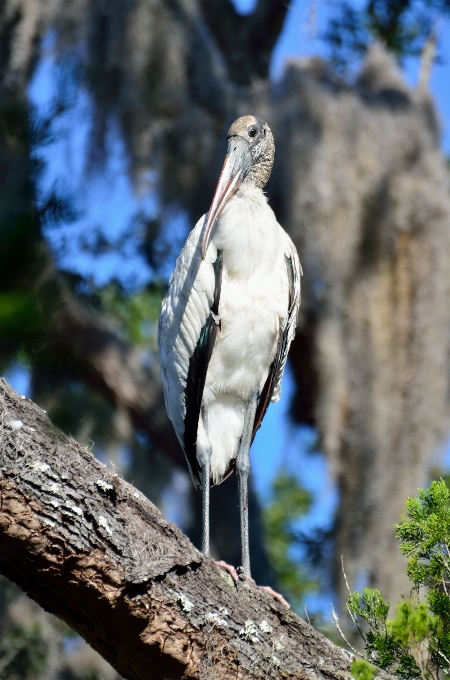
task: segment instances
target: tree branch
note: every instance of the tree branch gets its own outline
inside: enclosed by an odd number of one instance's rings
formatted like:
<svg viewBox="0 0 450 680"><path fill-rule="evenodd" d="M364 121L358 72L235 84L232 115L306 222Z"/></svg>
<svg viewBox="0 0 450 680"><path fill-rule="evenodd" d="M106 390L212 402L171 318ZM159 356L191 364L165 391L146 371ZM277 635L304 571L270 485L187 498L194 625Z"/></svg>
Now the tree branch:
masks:
<svg viewBox="0 0 450 680"><path fill-rule="evenodd" d="M250 580L233 581L229 575L195 549L176 527L168 523L148 499L106 468L76 442L56 429L43 411L27 398L22 398L0 378L0 572L13 581L44 608L62 618L108 660L126 680L145 679L152 668L152 679L229 678L349 678L350 655L338 648Z"/></svg>
<svg viewBox="0 0 450 680"><path fill-rule="evenodd" d="M148 434L153 442L179 466L185 466L184 456L166 412L159 369L159 364L155 361L151 366L144 366L139 352L126 344L104 326L101 320L95 318L73 295L66 291L65 299L54 312L52 322L52 350L65 357L67 363L73 367L77 376L92 388L101 392L110 402L121 405L127 409L135 426Z"/></svg>
<svg viewBox="0 0 450 680"><path fill-rule="evenodd" d="M41 316L42 334L36 337L32 335L30 345L35 362L60 373L69 371L90 387L100 392L113 404L119 404L127 410L135 426L149 435L153 443L179 466L185 466L184 456L166 412L158 364L156 360L150 365L144 365L139 351L123 342L107 328L103 321L78 300L56 267L48 245L42 237L34 240L34 250L36 254L36 264L29 277L29 285L35 293Z"/></svg>
<svg viewBox="0 0 450 680"><path fill-rule="evenodd" d="M204 18L221 51L227 67L230 79L236 84L245 86L251 84L254 79L268 79L269 69L272 52L282 30L289 4L288 0L259 0L256 7L250 15L239 15L236 11L231 0L201 0L201 7Z"/></svg>

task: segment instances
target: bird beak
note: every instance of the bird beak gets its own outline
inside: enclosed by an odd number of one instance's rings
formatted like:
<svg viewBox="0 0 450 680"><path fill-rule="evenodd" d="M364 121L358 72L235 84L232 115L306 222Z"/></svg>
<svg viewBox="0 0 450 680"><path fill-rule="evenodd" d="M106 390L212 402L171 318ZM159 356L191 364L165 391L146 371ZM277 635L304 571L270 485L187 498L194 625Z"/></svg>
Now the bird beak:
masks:
<svg viewBox="0 0 450 680"><path fill-rule="evenodd" d="M248 173L252 164L252 160L248 142L241 137L234 136L229 139L228 150L216 189L210 209L205 218L200 240L202 258L204 261L210 241L213 229L222 211L227 203L237 191Z"/></svg>

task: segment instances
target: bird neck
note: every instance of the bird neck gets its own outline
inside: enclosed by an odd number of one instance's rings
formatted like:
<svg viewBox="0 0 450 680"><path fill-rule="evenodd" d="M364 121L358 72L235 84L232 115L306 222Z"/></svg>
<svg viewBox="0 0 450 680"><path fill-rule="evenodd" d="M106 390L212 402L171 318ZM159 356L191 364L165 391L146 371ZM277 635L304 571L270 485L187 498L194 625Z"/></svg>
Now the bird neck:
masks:
<svg viewBox="0 0 450 680"><path fill-rule="evenodd" d="M262 188L253 182L251 176L248 176L241 185L238 190L233 200L243 200L252 202L262 207L267 204L267 198Z"/></svg>
<svg viewBox="0 0 450 680"><path fill-rule="evenodd" d="M240 272L240 275L246 277L257 267L257 263L278 257L282 242L280 238L280 228L262 190L249 181L245 181L236 194L225 207L215 227L212 241L215 247L223 252L224 269L230 272Z"/></svg>

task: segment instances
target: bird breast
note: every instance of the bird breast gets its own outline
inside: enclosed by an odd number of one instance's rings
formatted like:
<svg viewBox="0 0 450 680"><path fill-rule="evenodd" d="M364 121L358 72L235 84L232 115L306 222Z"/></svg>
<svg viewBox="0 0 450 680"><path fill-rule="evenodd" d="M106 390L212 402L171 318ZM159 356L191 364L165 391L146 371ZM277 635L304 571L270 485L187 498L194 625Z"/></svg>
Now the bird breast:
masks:
<svg viewBox="0 0 450 680"><path fill-rule="evenodd" d="M262 390L276 351L280 328L287 316L289 296L289 284L285 261L283 232L267 202L263 192L251 183L244 183L237 194L225 208L215 228L211 246L223 252L223 273L219 309L220 329L208 369L206 384L205 399L219 393L232 393L247 401L253 392Z"/></svg>

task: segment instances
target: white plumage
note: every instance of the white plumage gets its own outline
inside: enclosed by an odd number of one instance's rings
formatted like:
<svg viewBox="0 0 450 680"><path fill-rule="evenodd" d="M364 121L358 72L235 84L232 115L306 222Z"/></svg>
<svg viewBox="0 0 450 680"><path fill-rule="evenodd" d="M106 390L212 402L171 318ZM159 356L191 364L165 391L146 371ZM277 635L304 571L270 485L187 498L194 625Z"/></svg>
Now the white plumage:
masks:
<svg viewBox="0 0 450 680"><path fill-rule="evenodd" d="M205 260L200 257L200 238L205 216L200 219L190 234L178 259L169 284L169 290L162 304L159 333L159 347L166 408L182 447L186 411L185 392L189 363L212 304L215 282L213 267L219 249L223 254L223 271L218 320L221 326L207 372L203 403L208 410L210 439L212 443L211 476L214 484L220 483L232 459L236 457L244 421L244 413L252 393L261 391L276 353L280 332L290 323L288 346L294 335L300 298L300 265L295 247L287 234L277 222L263 192L251 182L244 182L236 194L225 207L215 227ZM297 285L291 302L289 275L285 257L292 261ZM271 399L274 403L281 397L280 384L287 351ZM199 419L197 449L205 447L203 421Z"/></svg>

